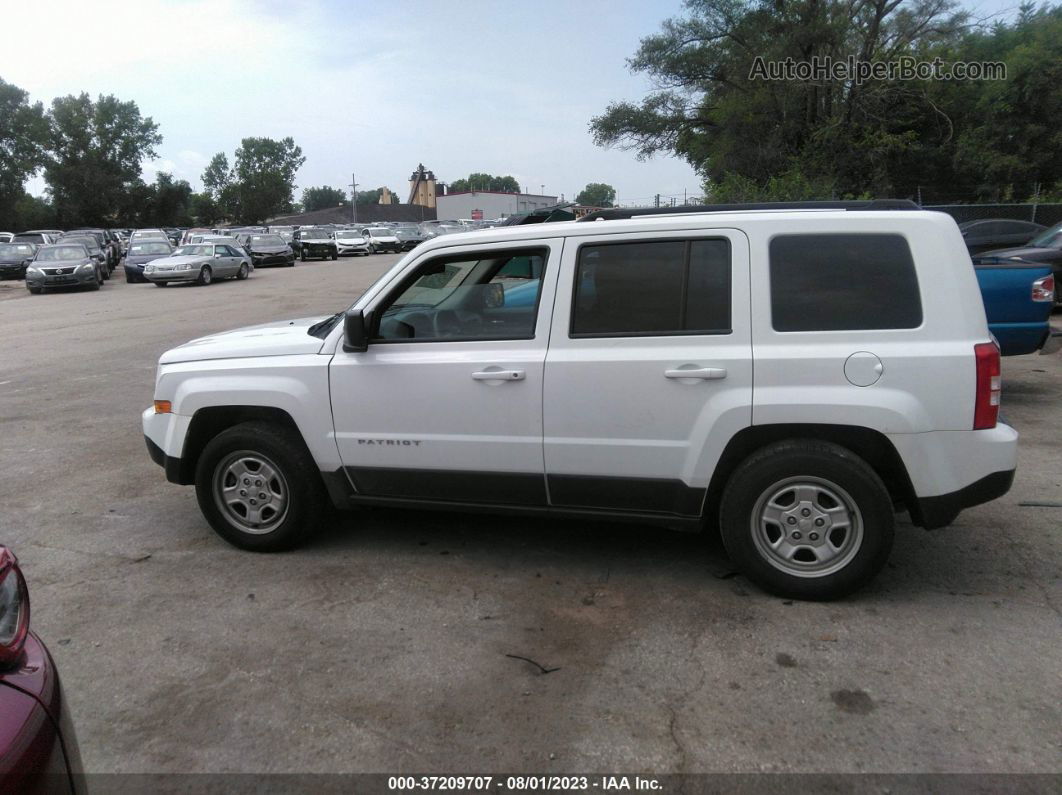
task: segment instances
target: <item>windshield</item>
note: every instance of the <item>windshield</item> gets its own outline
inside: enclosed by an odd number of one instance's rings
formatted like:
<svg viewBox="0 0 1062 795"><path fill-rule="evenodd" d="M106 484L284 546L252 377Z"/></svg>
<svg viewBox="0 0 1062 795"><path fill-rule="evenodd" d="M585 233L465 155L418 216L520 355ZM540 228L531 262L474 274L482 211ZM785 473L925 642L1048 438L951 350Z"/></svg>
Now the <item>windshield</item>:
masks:
<svg viewBox="0 0 1062 795"><path fill-rule="evenodd" d="M335 233L336 239L362 239L361 233L353 230L339 230Z"/></svg>
<svg viewBox="0 0 1062 795"><path fill-rule="evenodd" d="M173 252L173 256L212 256L213 252L213 246L209 245L187 245L178 248Z"/></svg>
<svg viewBox="0 0 1062 795"><path fill-rule="evenodd" d="M31 256L33 252L33 247L25 244L0 244L0 257Z"/></svg>
<svg viewBox="0 0 1062 795"><path fill-rule="evenodd" d="M71 246L62 246L42 248L38 253L36 259L38 261L70 261L84 259L87 253L83 246Z"/></svg>
<svg viewBox="0 0 1062 795"><path fill-rule="evenodd" d="M63 238L62 240L68 243L76 243L81 244L90 250L95 250L99 248L98 241L93 237L82 237L71 237Z"/></svg>
<svg viewBox="0 0 1062 795"><path fill-rule="evenodd" d="M1062 222L1047 230L1026 244L1031 247L1052 248L1056 248L1062 246Z"/></svg>
<svg viewBox="0 0 1062 795"><path fill-rule="evenodd" d="M367 230L368 234L374 237L393 236L393 231L389 229L385 228L371 228Z"/></svg>
<svg viewBox="0 0 1062 795"><path fill-rule="evenodd" d="M328 238L328 234L325 230L311 229L301 230L300 239L319 239Z"/></svg>
<svg viewBox="0 0 1062 795"><path fill-rule="evenodd" d="M284 245L284 242L279 235L253 235L251 238L251 243L266 246L279 246Z"/></svg>
<svg viewBox="0 0 1062 795"><path fill-rule="evenodd" d="M158 242L147 242L132 245L129 249L129 255L135 256L138 255L169 254L171 249L166 243Z"/></svg>

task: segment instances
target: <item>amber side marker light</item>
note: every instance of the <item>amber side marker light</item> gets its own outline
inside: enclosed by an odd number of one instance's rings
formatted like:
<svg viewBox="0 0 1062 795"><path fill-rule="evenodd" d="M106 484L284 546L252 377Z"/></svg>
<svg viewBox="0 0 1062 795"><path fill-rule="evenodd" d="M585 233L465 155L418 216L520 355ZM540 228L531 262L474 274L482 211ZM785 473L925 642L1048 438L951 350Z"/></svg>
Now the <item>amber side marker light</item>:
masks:
<svg viewBox="0 0 1062 795"><path fill-rule="evenodd" d="M171 401L165 400L154 400L154 412L157 414L165 414L172 413L172 406Z"/></svg>

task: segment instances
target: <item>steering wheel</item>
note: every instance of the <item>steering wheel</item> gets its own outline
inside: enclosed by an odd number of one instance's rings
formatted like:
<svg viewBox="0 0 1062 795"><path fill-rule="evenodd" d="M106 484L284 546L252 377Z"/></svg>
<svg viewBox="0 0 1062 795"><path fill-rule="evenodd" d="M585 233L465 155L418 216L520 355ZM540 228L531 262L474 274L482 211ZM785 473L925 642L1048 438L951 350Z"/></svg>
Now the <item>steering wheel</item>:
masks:
<svg viewBox="0 0 1062 795"><path fill-rule="evenodd" d="M439 310L432 316L434 336L440 338L478 336L475 332L482 326L483 320L481 316L475 313L461 310Z"/></svg>

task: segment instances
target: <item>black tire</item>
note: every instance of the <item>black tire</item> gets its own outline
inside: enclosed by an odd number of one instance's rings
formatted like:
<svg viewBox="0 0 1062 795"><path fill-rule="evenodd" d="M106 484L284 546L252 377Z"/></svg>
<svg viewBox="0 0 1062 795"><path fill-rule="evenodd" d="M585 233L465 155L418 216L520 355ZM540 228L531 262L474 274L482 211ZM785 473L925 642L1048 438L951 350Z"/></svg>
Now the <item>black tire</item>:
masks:
<svg viewBox="0 0 1062 795"><path fill-rule="evenodd" d="M331 255L331 260L335 262L338 258L338 254L334 251Z"/></svg>
<svg viewBox="0 0 1062 795"><path fill-rule="evenodd" d="M201 510L217 534L236 547L257 552L276 552L292 548L308 540L316 530L324 514L328 500L315 463L298 435L283 426L260 421L251 421L229 428L210 440L199 457L196 470L196 493ZM231 475L227 465L243 453L258 457L270 467L275 467L279 477L277 493L286 493L286 499L282 513L272 519L277 525L263 533L251 532L229 515L236 516L238 512L221 508L215 498L215 487L221 488ZM252 482L251 487L275 489L269 486L257 486Z"/></svg>
<svg viewBox="0 0 1062 795"><path fill-rule="evenodd" d="M793 439L772 444L752 454L732 474L723 493L720 514L721 538L731 559L748 578L766 590L783 597L810 600L827 600L842 597L866 585L883 568L893 546L894 524L892 500L880 477L865 461L847 449L831 443L813 440ZM777 524L759 517L773 509L769 497L792 491L794 502L784 504ZM783 542L796 550L791 560L784 560L767 547ZM795 491L801 486L822 492L811 503L801 502ZM830 523L823 532L815 525L819 522ZM850 501L855 512L845 511L845 502ZM836 557L819 562L819 554ZM824 511L836 511L837 516L828 516ZM781 516L793 525L781 524ZM841 497L831 501L830 494Z"/></svg>
<svg viewBox="0 0 1062 795"><path fill-rule="evenodd" d="M167 283L165 282L164 282L157 281L152 283L157 287L163 288L167 286Z"/></svg>
<svg viewBox="0 0 1062 795"><path fill-rule="evenodd" d="M236 275L236 280L244 280L248 278L249 274L249 268L247 263L241 263L240 267Z"/></svg>
<svg viewBox="0 0 1062 795"><path fill-rule="evenodd" d="M301 250L300 253L300 257L301 261L306 262L307 258L305 250Z"/></svg>
<svg viewBox="0 0 1062 795"><path fill-rule="evenodd" d="M43 289L39 287L27 287L28 291L33 295L39 295L43 293Z"/></svg>
<svg viewBox="0 0 1062 795"><path fill-rule="evenodd" d="M100 290L101 286L101 282L100 282L98 278L85 287L89 291L96 291Z"/></svg>
<svg viewBox="0 0 1062 795"><path fill-rule="evenodd" d="M106 281L110 280L111 276L111 271L109 266L105 266L101 272L102 280Z"/></svg>
<svg viewBox="0 0 1062 795"><path fill-rule="evenodd" d="M127 273L125 277L126 282L130 284L135 283L136 281L132 276Z"/></svg>
<svg viewBox="0 0 1062 795"><path fill-rule="evenodd" d="M209 265L204 265L201 269L195 283L200 286L209 285L213 280L212 270Z"/></svg>

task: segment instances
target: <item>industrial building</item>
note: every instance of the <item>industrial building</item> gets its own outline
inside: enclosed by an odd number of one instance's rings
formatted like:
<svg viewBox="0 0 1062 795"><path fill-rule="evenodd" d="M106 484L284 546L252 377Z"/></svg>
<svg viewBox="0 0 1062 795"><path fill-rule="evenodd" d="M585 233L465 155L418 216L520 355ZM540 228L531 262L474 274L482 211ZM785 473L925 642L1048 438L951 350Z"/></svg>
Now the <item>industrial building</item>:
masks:
<svg viewBox="0 0 1062 795"><path fill-rule="evenodd" d="M487 191L469 191L435 196L435 205L438 219L471 219L476 220L505 218L558 204L558 197L545 195L521 194Z"/></svg>

